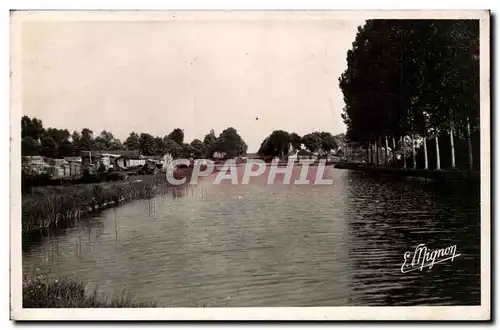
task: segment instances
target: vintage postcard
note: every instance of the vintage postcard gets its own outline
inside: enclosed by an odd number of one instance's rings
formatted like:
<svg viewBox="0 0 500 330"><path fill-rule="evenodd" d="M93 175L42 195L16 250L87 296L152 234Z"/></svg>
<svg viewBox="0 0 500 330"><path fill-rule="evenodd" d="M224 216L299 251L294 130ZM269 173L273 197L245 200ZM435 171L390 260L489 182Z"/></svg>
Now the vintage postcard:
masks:
<svg viewBox="0 0 500 330"><path fill-rule="evenodd" d="M105 11L11 11L11 319L24 320L490 320L490 11Z"/></svg>

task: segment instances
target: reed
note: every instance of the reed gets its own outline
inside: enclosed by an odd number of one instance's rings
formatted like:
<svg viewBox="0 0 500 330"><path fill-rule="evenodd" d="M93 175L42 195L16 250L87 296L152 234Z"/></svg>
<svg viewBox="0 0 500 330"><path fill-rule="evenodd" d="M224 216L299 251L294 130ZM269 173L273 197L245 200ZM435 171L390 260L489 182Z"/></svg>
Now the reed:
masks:
<svg viewBox="0 0 500 330"><path fill-rule="evenodd" d="M99 295L97 289L88 293L83 283L70 279L49 279L42 276L38 276L30 280L26 279L23 282L23 308L135 308L158 307L156 303L146 303L133 301L132 297L124 291L112 296L105 296Z"/></svg>
<svg viewBox="0 0 500 330"><path fill-rule="evenodd" d="M121 182L73 185L69 186L54 186L36 187L22 196L22 235L35 234L53 228L63 228L67 227L84 216L131 200L148 199L158 195L167 193L171 187L164 175L146 175L131 178Z"/></svg>

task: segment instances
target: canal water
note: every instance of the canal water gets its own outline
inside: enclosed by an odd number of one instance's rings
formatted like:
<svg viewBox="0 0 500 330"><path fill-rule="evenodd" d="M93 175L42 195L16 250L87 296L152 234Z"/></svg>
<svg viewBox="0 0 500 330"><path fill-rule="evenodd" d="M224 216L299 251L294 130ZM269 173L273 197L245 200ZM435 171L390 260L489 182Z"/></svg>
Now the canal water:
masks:
<svg viewBox="0 0 500 330"><path fill-rule="evenodd" d="M26 274L76 278L106 293L129 292L137 301L154 301L165 307L242 307L299 306L480 305L480 239L479 190L473 187L456 184L445 185L419 179L406 179L401 181L328 167L324 174L334 182L327 185L267 185L265 176L254 178L248 185L214 184L210 177L193 186L174 188L169 195L129 203L84 221L58 235L52 235L23 252L23 270ZM420 243L434 250L456 244L458 257L423 269L405 273L400 272L405 251L413 252Z"/></svg>

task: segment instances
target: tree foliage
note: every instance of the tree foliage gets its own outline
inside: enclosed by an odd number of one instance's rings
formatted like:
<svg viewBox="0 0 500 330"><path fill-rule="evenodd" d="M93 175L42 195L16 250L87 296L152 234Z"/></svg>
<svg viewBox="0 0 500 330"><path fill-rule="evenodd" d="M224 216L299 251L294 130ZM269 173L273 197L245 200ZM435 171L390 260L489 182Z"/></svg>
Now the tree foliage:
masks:
<svg viewBox="0 0 500 330"><path fill-rule="evenodd" d="M302 142L307 150L311 152L318 152L321 147L322 142L320 134L318 132L315 132L304 135L302 138Z"/></svg>
<svg viewBox="0 0 500 330"><path fill-rule="evenodd" d="M338 148L338 145L334 137L331 133L318 131L307 134L301 137L296 133L291 133L281 130L275 130L267 137L264 140L261 144L258 154L262 156L283 157L288 156L290 149L293 153L301 149L303 145L308 151L313 152L323 151L324 153L328 153Z"/></svg>
<svg viewBox="0 0 500 330"><path fill-rule="evenodd" d="M387 136L409 136L414 135L429 137L450 129L452 122L459 136L463 137L467 136L467 118L471 125L472 132L477 131L479 123L479 20L368 20L365 25L359 28L351 49L347 52L347 68L339 79L339 84L344 96L345 106L342 117L347 127L346 139L364 145Z"/></svg>
<svg viewBox="0 0 500 330"><path fill-rule="evenodd" d="M232 158L245 155L247 152L248 146L242 138L238 133L237 130L232 127L230 127L221 132L221 133L215 142L214 151L220 152L225 154L227 158Z"/></svg>
<svg viewBox="0 0 500 330"><path fill-rule="evenodd" d="M131 132L128 138L126 139L124 143L125 147L129 150L135 150L139 149L140 143L139 135L135 132Z"/></svg>
<svg viewBox="0 0 500 330"><path fill-rule="evenodd" d="M463 130L467 116L474 120L474 129L477 125L479 89L478 85L479 79L479 26L477 20L369 20L364 26L359 28L351 50L347 54L348 67L339 80L346 105L342 116L347 127L347 136L349 140L363 143L371 139L383 136L399 136L414 133L426 134L429 130L448 129L451 111L454 115L458 126Z"/></svg>
<svg viewBox="0 0 500 330"><path fill-rule="evenodd" d="M167 136L165 136L164 139L164 144L166 153L168 153L172 155L172 157L177 158L182 156L183 152L183 150L182 146L178 144L178 143L171 139Z"/></svg>
<svg viewBox="0 0 500 330"><path fill-rule="evenodd" d="M293 151L295 152L301 149L302 143L302 138L296 133L294 132L290 134L290 141L292 148Z"/></svg>
<svg viewBox="0 0 500 330"><path fill-rule="evenodd" d="M217 138L215 135L215 134L214 130L210 130L209 134L205 135L203 142L205 149L205 157L209 158L212 157L215 150L215 149Z"/></svg>
<svg viewBox="0 0 500 330"><path fill-rule="evenodd" d="M39 140L43 135L45 131L43 127L43 125L42 121L36 118L31 119L27 116L23 116L21 120L21 138L30 137L35 140L39 141Z"/></svg>
<svg viewBox="0 0 500 330"><path fill-rule="evenodd" d="M205 145L202 141L198 139L194 139L190 144L191 148L192 148L193 156L196 159L203 158L207 157L207 153Z"/></svg>
<svg viewBox="0 0 500 330"><path fill-rule="evenodd" d="M168 138L169 138L177 143L177 144L182 145L183 145L184 141L184 132L183 130L179 128L175 128L168 136Z"/></svg>
<svg viewBox="0 0 500 330"><path fill-rule="evenodd" d="M263 142L258 152L259 154L267 156L273 156L282 157L287 155L290 149L291 143L291 137L289 133L283 130L274 130Z"/></svg>
<svg viewBox="0 0 500 330"><path fill-rule="evenodd" d="M144 155L155 155L156 153L155 139L154 138L151 134L147 133L141 133L139 137L139 151Z"/></svg>

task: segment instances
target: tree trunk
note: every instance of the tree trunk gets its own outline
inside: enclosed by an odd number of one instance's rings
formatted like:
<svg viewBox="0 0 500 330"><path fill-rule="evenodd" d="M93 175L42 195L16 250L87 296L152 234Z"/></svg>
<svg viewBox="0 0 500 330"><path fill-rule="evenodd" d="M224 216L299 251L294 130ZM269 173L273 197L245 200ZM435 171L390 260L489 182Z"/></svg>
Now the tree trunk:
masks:
<svg viewBox="0 0 500 330"><path fill-rule="evenodd" d="M371 164L371 160L372 156L371 150L372 146L371 145L371 141L368 141L368 150L367 148L368 156L368 164Z"/></svg>
<svg viewBox="0 0 500 330"><path fill-rule="evenodd" d="M425 169L428 169L428 155L427 150L426 137L424 137L423 141L424 153L424 157L425 161L424 166Z"/></svg>
<svg viewBox="0 0 500 330"><path fill-rule="evenodd" d="M371 141L368 141L368 151L367 149L368 157L368 164L371 164L372 162L372 150L371 150L372 148Z"/></svg>
<svg viewBox="0 0 500 330"><path fill-rule="evenodd" d="M395 138L396 137L392 136L392 140L393 148L392 152L393 166L396 166L396 145Z"/></svg>
<svg viewBox="0 0 500 330"><path fill-rule="evenodd" d="M436 165L436 169L439 170L441 169L440 161L440 157L439 140L437 132L435 137L436 149L436 161L437 161Z"/></svg>
<svg viewBox="0 0 500 330"><path fill-rule="evenodd" d="M379 165L383 165L382 164L383 152L382 154L383 144L382 139L380 136L378 140L379 154Z"/></svg>
<svg viewBox="0 0 500 330"><path fill-rule="evenodd" d="M417 168L416 157L416 153L415 144L414 135L412 132L411 137L412 146L413 162L413 168L415 169Z"/></svg>
<svg viewBox="0 0 500 330"><path fill-rule="evenodd" d="M470 121L468 116L467 119L467 133L468 145L469 163L469 168L471 172L473 169L473 160L472 145L471 136Z"/></svg>
<svg viewBox="0 0 500 330"><path fill-rule="evenodd" d="M379 163L379 154L378 145L378 141L377 141L378 139L375 140L375 144L376 160L376 164L378 167Z"/></svg>
<svg viewBox="0 0 500 330"><path fill-rule="evenodd" d="M403 168L406 168L406 155L405 140L405 136L402 136L401 139L402 150L403 158Z"/></svg>
<svg viewBox="0 0 500 330"><path fill-rule="evenodd" d="M371 165L374 165L375 161L374 150L374 145L371 141L370 143L370 151Z"/></svg>
<svg viewBox="0 0 500 330"><path fill-rule="evenodd" d="M388 139L386 135L385 138L385 166L388 166Z"/></svg>
<svg viewBox="0 0 500 330"><path fill-rule="evenodd" d="M451 156L451 166L453 170L456 166L455 161L455 157L454 138L454 123L452 119L450 122L450 138Z"/></svg>

